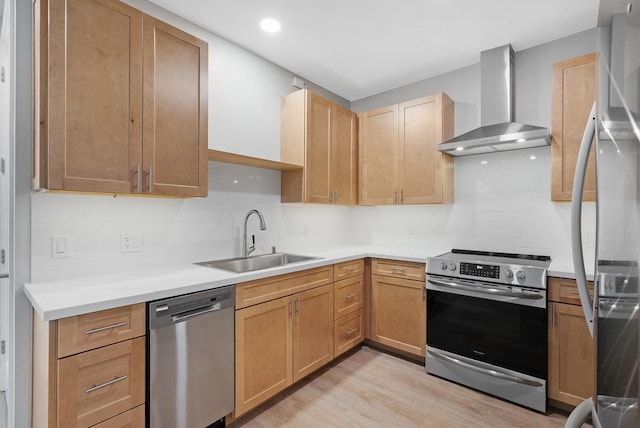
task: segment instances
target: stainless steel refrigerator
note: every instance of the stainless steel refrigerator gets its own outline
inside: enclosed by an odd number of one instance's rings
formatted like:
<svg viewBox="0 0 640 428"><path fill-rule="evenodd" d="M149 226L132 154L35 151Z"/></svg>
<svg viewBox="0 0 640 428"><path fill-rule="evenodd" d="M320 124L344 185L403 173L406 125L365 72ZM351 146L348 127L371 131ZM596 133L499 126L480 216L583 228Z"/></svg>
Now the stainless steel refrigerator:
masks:
<svg viewBox="0 0 640 428"><path fill-rule="evenodd" d="M640 122L639 118L640 80L640 1L622 3L614 0L602 0L600 6L600 25L597 34L598 72L598 85L599 97L588 119L577 161L573 192L571 221L573 260L585 319L594 339L595 355L595 383L591 397L574 410L567 421L566 427L578 427L591 415L595 427L614 428L640 428L638 401L640 384L639 379L640 290L638 279L638 264L640 260L640 197L639 174ZM581 229L582 192L587 161L590 154L596 158L597 219L594 276L595 285L593 300L589 295L582 250Z"/></svg>

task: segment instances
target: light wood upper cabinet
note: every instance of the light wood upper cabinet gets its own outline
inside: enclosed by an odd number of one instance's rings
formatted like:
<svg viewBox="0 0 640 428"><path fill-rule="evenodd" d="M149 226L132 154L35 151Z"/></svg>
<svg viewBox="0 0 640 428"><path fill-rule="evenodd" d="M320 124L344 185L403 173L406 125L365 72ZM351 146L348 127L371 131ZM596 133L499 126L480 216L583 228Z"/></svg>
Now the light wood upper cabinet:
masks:
<svg viewBox="0 0 640 428"><path fill-rule="evenodd" d="M143 150L144 192L162 195L185 196L207 196L208 106L207 87L208 71L208 43L145 14L143 23L144 33L144 106Z"/></svg>
<svg viewBox="0 0 640 428"><path fill-rule="evenodd" d="M38 0L35 4L35 72L36 118L33 188L122 193L139 193L182 196L206 196L207 185L207 44L116 0Z"/></svg>
<svg viewBox="0 0 640 428"><path fill-rule="evenodd" d="M436 145L453 136L453 102L444 92L433 96L426 97L360 114L360 180L361 194L360 203L364 205L447 203L452 202L453 192L453 161L451 157L438 151Z"/></svg>
<svg viewBox="0 0 640 428"><path fill-rule="evenodd" d="M593 53L553 64L552 123L552 179L551 200L556 201L570 201L571 197L577 156L589 113L597 96L597 55ZM595 158L592 148L586 173L583 200L596 200L595 183Z"/></svg>
<svg viewBox="0 0 640 428"><path fill-rule="evenodd" d="M351 206L357 202L357 119L354 113L307 90L303 89L282 97L281 108L281 161L290 164L303 166L302 170L282 171L282 202L334 203Z"/></svg>

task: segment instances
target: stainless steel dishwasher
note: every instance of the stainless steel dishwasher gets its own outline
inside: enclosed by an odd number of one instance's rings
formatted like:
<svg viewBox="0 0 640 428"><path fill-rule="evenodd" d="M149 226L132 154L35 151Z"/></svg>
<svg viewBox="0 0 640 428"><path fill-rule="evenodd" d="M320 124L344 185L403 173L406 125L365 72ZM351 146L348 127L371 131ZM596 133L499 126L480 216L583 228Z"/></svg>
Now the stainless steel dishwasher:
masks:
<svg viewBox="0 0 640 428"><path fill-rule="evenodd" d="M151 428L203 428L211 426L224 426L223 417L234 410L234 325L235 285L148 303L148 362L147 419Z"/></svg>

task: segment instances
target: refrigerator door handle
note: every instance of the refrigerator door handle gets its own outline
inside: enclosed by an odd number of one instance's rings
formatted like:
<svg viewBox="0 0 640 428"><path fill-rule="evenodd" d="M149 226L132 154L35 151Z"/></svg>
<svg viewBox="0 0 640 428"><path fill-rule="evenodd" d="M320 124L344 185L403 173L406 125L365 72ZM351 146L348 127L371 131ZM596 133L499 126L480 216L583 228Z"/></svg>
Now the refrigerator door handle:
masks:
<svg viewBox="0 0 640 428"><path fill-rule="evenodd" d="M573 185L571 209L571 245L573 262L580 300L590 334L593 338L593 329L594 313L593 304L589 294L583 257L583 251L581 230L582 218L582 199L587 166L589 156L596 130L596 102L594 102L584 132L578 155Z"/></svg>

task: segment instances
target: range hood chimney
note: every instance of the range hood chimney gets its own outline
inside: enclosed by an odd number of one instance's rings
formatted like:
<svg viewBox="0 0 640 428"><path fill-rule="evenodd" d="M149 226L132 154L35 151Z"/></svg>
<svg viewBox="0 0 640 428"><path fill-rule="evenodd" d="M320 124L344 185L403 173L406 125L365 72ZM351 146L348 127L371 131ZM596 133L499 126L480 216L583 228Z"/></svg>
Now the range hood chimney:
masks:
<svg viewBox="0 0 640 428"><path fill-rule="evenodd" d="M512 121L513 115L513 51L510 45L507 45L481 52L481 122L482 126L438 145L438 150L456 156L480 154L550 145L550 132L548 128L524 124Z"/></svg>

